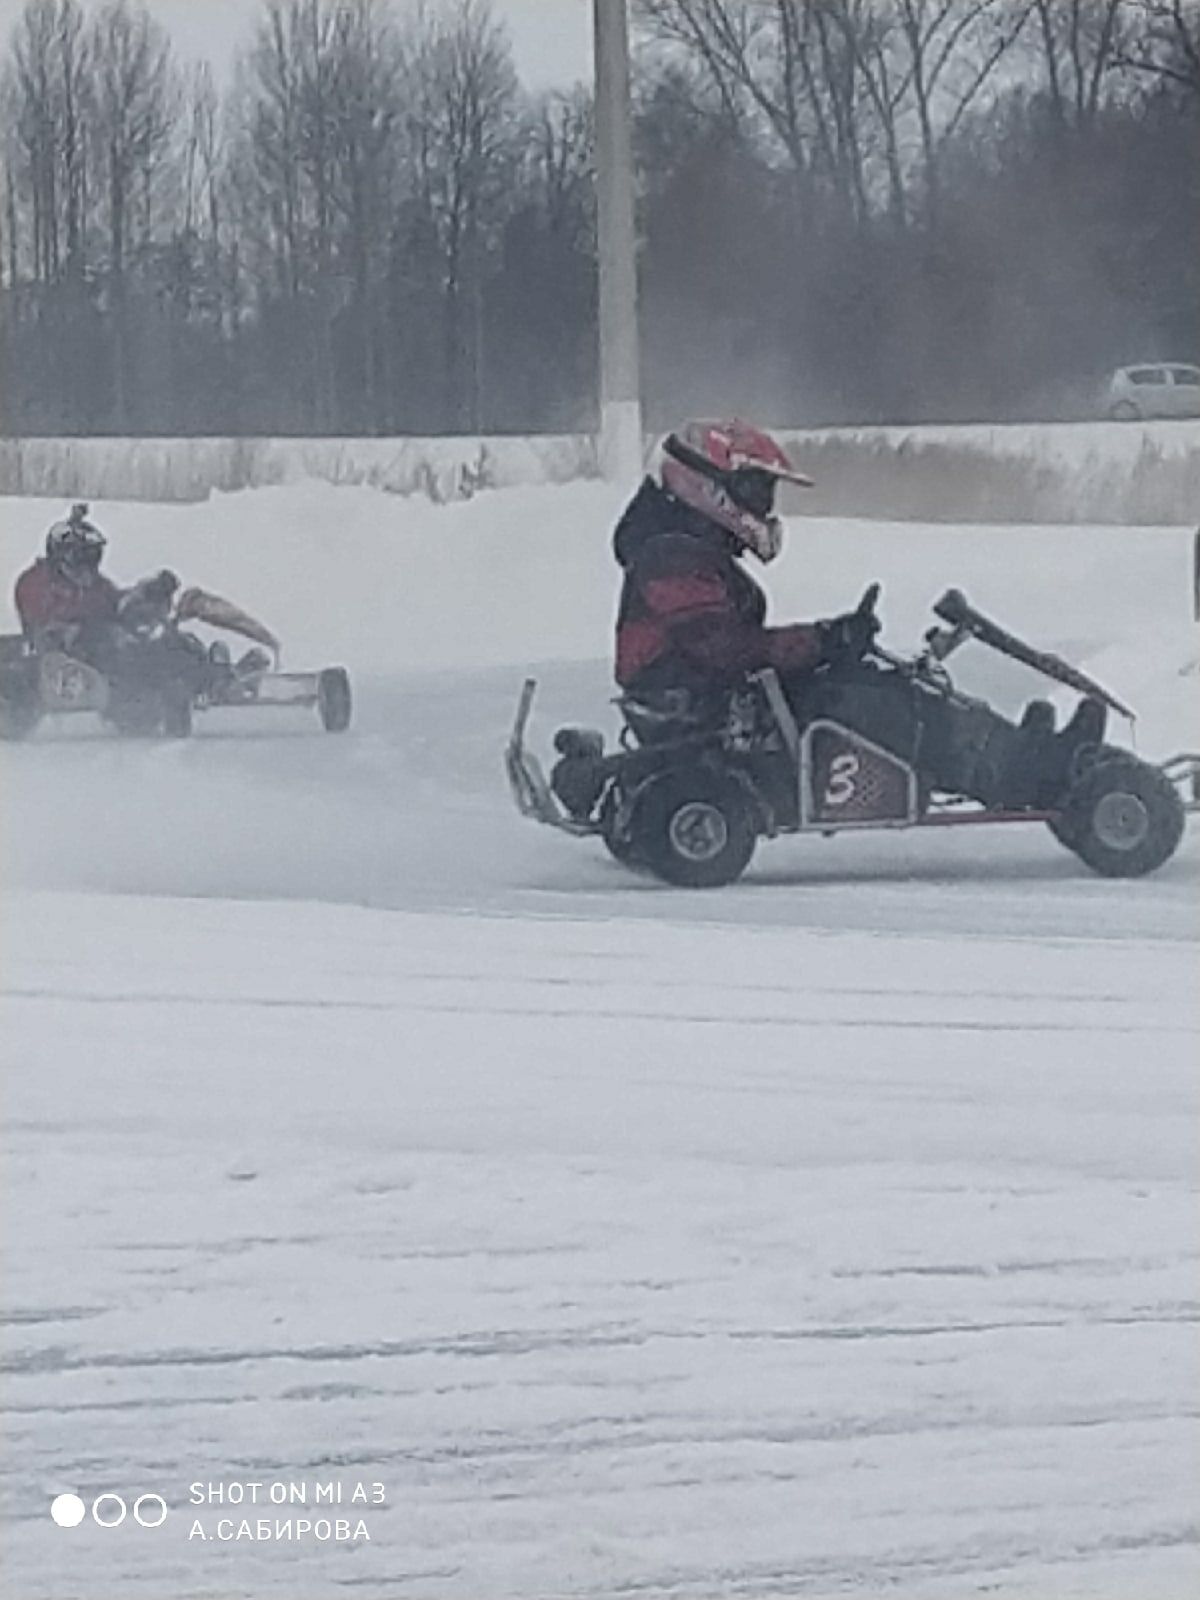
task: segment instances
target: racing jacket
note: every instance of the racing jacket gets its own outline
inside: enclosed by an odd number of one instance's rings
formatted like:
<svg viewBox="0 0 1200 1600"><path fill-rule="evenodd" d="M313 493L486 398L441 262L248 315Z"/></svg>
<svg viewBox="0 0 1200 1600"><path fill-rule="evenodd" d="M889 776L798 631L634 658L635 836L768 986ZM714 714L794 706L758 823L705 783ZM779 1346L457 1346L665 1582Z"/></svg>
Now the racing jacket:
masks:
<svg viewBox="0 0 1200 1600"><path fill-rule="evenodd" d="M702 690L734 682L748 672L771 666L783 671L809 670L820 660L820 635L816 626L796 625L774 628L765 626L766 596L737 559L730 536L647 477L624 512L614 533L614 553L625 574L617 617L615 675L619 686L638 693L680 687Z"/></svg>
<svg viewBox="0 0 1200 1600"><path fill-rule="evenodd" d="M84 623L116 620L121 592L110 580L98 573L87 586L76 585L56 574L46 559L42 556L20 575L15 586L14 601L23 631L32 640L48 628L63 627Z"/></svg>

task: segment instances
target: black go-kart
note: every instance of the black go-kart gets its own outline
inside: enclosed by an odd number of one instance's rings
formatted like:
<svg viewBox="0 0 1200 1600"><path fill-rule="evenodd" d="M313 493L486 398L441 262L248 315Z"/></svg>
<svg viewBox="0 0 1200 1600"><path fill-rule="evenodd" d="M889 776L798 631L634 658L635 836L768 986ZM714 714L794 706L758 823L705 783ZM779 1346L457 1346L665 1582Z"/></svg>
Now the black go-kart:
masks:
<svg viewBox="0 0 1200 1600"><path fill-rule="evenodd" d="M192 734L195 714L214 709L314 707L324 730L335 734L348 729L353 714L350 678L342 666L297 673L278 671L279 642L261 623L220 597L192 588L177 601L174 574L164 573L139 585L125 595L116 621L98 626L84 624L45 630L36 640L20 635L0 636L0 740L20 740L31 735L44 718L93 713L114 733L127 737L180 739ZM235 659L222 639L207 645L183 624L190 620L260 641Z"/></svg>
<svg viewBox="0 0 1200 1600"><path fill-rule="evenodd" d="M561 728L554 739L558 758L549 779L524 742L537 682L526 680L505 757L515 803L524 815L574 835L599 837L618 861L680 887L715 887L732 883L746 870L760 838L802 833L830 835L850 830L1044 823L1064 846L1097 873L1112 877L1138 877L1161 867L1179 846L1188 812L1200 808L1200 755L1183 754L1156 766L1104 741L1107 713L1133 714L1097 683L1057 656L1033 649L970 606L959 590L949 590L933 608L938 619L917 656L903 659L873 644L859 661L822 668L786 685L772 668L754 673L732 690L704 697L676 689L650 697L617 700L624 721L618 749L605 751L602 733L584 728ZM952 653L973 638L1077 691L1083 698L1067 729L1055 731L1055 710L1045 701L1033 701L1018 726L956 689L945 664ZM873 617L880 590L874 584L860 602L859 612Z"/></svg>

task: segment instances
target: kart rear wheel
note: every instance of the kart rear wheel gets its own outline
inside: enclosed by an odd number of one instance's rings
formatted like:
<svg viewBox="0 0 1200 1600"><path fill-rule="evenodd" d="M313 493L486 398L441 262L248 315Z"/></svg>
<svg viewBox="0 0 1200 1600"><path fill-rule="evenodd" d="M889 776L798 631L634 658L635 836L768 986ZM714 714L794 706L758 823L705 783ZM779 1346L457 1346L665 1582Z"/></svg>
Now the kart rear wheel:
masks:
<svg viewBox="0 0 1200 1600"><path fill-rule="evenodd" d="M1068 795L1060 819L1050 825L1056 836L1094 871L1103 876L1118 878L1140 877L1154 871L1174 855L1184 832L1185 812L1176 788L1160 770L1123 753L1102 759L1084 773Z"/></svg>
<svg viewBox="0 0 1200 1600"><path fill-rule="evenodd" d="M600 835L606 848L613 859L627 869L637 872L645 872L649 868L639 853L636 838L617 834L616 823L619 806L616 798L611 789L602 806L599 819L600 825Z"/></svg>
<svg viewBox="0 0 1200 1600"><path fill-rule="evenodd" d="M673 886L695 888L722 887L739 879L752 858L756 841L755 820L749 798L737 784L719 774L699 767L668 774L650 787L637 805L632 824L632 848L639 864L644 863L654 875Z"/></svg>
<svg viewBox="0 0 1200 1600"><path fill-rule="evenodd" d="M348 730L351 722L353 705L351 685L348 673L341 667L324 668L318 675L317 686L317 708L325 732L338 733Z"/></svg>

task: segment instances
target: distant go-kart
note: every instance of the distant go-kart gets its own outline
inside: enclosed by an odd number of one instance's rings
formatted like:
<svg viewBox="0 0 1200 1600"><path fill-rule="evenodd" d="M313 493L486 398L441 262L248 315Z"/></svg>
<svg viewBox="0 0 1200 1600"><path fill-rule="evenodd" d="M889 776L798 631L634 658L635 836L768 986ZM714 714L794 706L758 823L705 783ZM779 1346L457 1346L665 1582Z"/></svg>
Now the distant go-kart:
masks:
<svg viewBox="0 0 1200 1600"><path fill-rule="evenodd" d="M930 628L920 653L908 660L873 645L866 686L849 675L835 715L798 716L774 670L758 671L702 714L682 695L674 705L625 697L617 702L625 719L618 750L605 752L602 733L591 729L561 728L554 741L559 758L549 781L524 740L537 682L526 680L505 759L512 793L522 814L576 836L598 836L618 860L680 887L716 887L734 882L748 866L759 839L776 835L1041 822L1091 869L1108 877L1137 877L1153 871L1173 856L1184 831L1186 813L1200 808L1200 754L1181 754L1158 766L1101 741L1079 747L1058 790L1037 805L1000 810L940 789L921 765L919 732L903 754L862 732L871 691L898 674L916 695L951 699L961 711L989 709L955 689L944 662L966 641L973 638L1128 717L1132 714L1094 681L1056 656L1033 649L970 606L959 590L949 590L933 609L943 626ZM859 610L874 612L877 584L864 597ZM1052 721L1051 708L1036 701L1030 712ZM837 667L813 676L836 685Z"/></svg>
<svg viewBox="0 0 1200 1600"><path fill-rule="evenodd" d="M36 642L21 635L0 636L0 738L11 740L28 737L45 717L95 713L118 735L184 739L192 734L194 714L217 708L314 707L325 731L336 733L348 729L352 716L352 690L346 669L336 666L305 672L279 671L279 642L266 627L229 602L193 587L175 599L178 582L165 572L138 585L123 598L118 622L47 630ZM183 624L195 621L254 640L256 645L236 660L221 640L207 647Z"/></svg>

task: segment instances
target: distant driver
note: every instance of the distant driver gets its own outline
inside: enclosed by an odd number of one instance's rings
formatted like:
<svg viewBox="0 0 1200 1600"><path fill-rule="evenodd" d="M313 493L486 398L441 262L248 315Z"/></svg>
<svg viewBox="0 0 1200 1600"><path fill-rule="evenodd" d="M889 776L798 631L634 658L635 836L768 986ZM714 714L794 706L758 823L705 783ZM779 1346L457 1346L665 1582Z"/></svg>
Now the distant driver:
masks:
<svg viewBox="0 0 1200 1600"><path fill-rule="evenodd" d="M76 504L65 519L53 523L45 539L45 554L33 562L17 579L14 601L23 632L35 646L51 641L60 643L89 626L106 627L116 621L122 593L100 570L106 543L103 533L88 519L86 504Z"/></svg>

